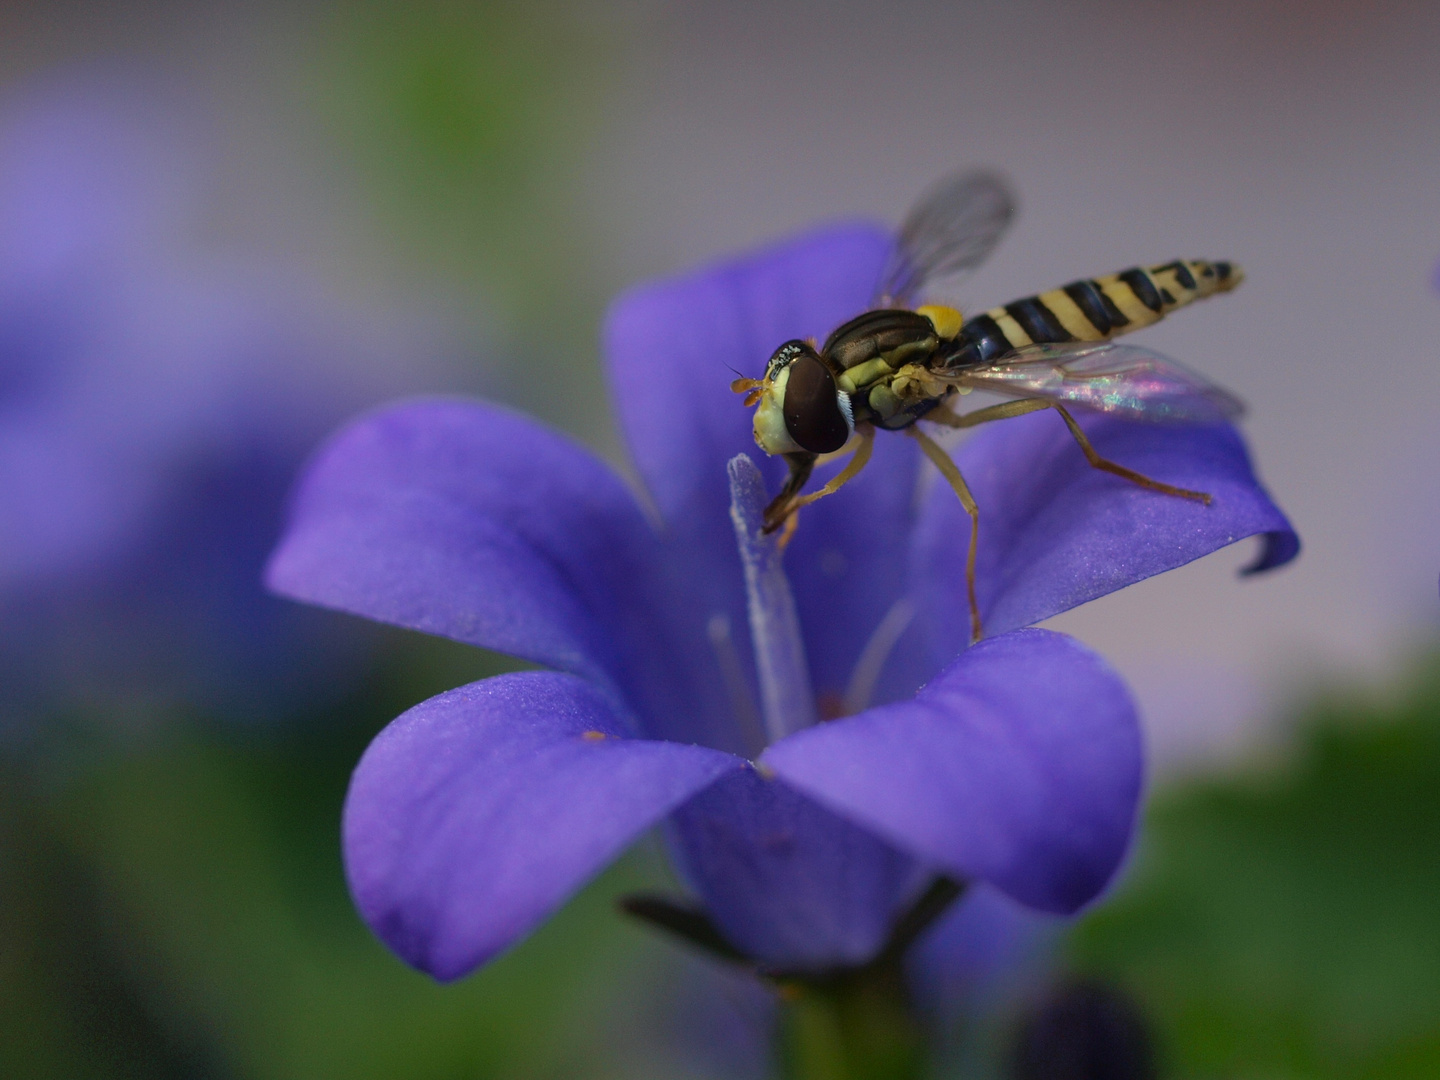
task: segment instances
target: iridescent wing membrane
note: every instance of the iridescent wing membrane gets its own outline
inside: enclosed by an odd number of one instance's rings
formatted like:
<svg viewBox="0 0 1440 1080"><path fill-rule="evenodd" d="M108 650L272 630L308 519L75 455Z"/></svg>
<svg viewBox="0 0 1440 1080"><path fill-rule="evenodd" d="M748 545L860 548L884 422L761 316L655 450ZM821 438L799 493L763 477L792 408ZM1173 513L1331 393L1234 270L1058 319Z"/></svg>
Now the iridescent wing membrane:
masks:
<svg viewBox="0 0 1440 1080"><path fill-rule="evenodd" d="M923 197L904 220L896 245L880 282L877 307L910 307L919 302L923 291L941 281L949 283L981 264L997 244L1015 214L1016 201L1008 183L998 174L981 170L950 176Z"/></svg>
<svg viewBox="0 0 1440 1080"><path fill-rule="evenodd" d="M1110 413L1124 414L1127 418L1167 424L1215 424L1235 420L1245 409L1240 399L1172 360L1149 349L1110 342L1063 344L1034 344L1017 350L991 365L941 374L947 382L1022 398L1036 397Z"/></svg>
<svg viewBox="0 0 1440 1080"><path fill-rule="evenodd" d="M1238 398L1169 358L1145 348L1108 342L1030 345L1011 352L987 367L937 373L947 382L1022 398L1041 398L1157 423L1204 424L1232 421L1244 412ZM980 170L949 177L923 197L906 218L880 284L879 307L912 307L940 283L947 287L987 259L1015 215L1016 200L1007 181L996 173Z"/></svg>

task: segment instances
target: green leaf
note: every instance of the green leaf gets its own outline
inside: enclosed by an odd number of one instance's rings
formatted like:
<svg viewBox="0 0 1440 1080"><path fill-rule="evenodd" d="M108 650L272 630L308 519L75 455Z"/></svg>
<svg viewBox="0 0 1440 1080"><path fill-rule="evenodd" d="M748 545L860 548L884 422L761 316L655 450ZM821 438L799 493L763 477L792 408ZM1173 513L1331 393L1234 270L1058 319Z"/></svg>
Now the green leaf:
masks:
<svg viewBox="0 0 1440 1080"><path fill-rule="evenodd" d="M1133 869L1117 897L1078 924L1070 940L1073 963L1079 970L1115 979L1144 1000L1159 1027L1171 1072L1178 1077L1418 1078L1440 1076L1440 684L1433 664L1406 701L1388 706L1343 699L1312 708L1297 724L1296 750L1286 764L1237 777L1191 780L1158 793L1149 812Z"/></svg>

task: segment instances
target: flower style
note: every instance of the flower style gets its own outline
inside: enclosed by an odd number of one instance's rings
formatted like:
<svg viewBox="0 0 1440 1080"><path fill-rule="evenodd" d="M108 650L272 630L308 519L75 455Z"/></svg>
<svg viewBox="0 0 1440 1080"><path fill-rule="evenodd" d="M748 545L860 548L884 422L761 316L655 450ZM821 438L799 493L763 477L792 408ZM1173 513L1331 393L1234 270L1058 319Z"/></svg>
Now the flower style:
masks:
<svg viewBox="0 0 1440 1080"><path fill-rule="evenodd" d="M551 670L499 676L445 693L407 711L376 738L357 767L344 810L343 839L351 892L368 923L403 959L443 980L463 975L527 933L644 829L664 820L674 859L715 925L732 946L771 970L817 971L866 963L934 873L985 883L1040 911L1072 913L1101 891L1125 853L1142 781L1141 735L1126 689L1097 656L1064 635L1022 627L1253 534L1266 538L1257 570L1287 562L1299 548L1294 532L1254 479L1240 438L1231 427L1164 429L1091 415L1082 422L1101 452L1167 482L1213 493L1213 506L1155 495L1089 468L1058 418L1042 413L983 428L958 454L981 509L979 597L991 638L969 648L963 565L967 532L948 487L926 484L913 440L882 435L868 470L842 492L806 510L784 560L758 523L779 463L750 461L750 416L725 389L733 370L754 372L779 340L822 334L866 305L890 246L889 234L869 224L837 226L626 295L611 311L605 340L615 401L654 516L609 467L563 437L496 406L452 399L403 403L360 418L319 453L297 489L288 532L269 565L269 584L281 594L517 655Z"/></svg>

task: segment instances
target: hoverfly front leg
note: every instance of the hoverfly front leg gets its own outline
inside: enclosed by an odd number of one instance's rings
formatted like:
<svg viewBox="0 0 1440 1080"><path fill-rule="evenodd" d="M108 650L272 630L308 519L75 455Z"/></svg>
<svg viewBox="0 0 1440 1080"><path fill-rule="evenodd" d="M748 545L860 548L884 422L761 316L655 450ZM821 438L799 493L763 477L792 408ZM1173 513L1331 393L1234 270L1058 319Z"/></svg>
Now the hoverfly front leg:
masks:
<svg viewBox="0 0 1440 1080"><path fill-rule="evenodd" d="M796 452L783 454L789 468L789 474L780 491L766 508L763 519L763 531L768 534L773 532L785 523L790 514L790 504L810 477L817 459L817 454L806 452Z"/></svg>
<svg viewBox="0 0 1440 1080"><path fill-rule="evenodd" d="M859 442L844 469L818 490L810 494L793 498L787 511L792 517L798 510L834 493L859 474L868 463L873 452L874 438L874 427L869 424L861 424L856 426Z"/></svg>
<svg viewBox="0 0 1440 1080"><path fill-rule="evenodd" d="M966 581L971 623L972 641L979 641L983 632L976 594L975 570L979 523L978 507L961 473L944 449L915 425L906 429L907 433L918 442L922 450L949 483L971 520L971 533L966 562Z"/></svg>
<svg viewBox="0 0 1440 1080"><path fill-rule="evenodd" d="M855 427L859 442L845 467L820 489L808 495L797 495L813 469L818 455L785 454L792 471L780 493L767 509L765 515L765 532L772 532L783 525L785 530L780 540L782 550L788 543L798 522L798 510L822 498L835 493L864 469L872 455L874 442L874 427L866 422ZM802 457L809 459L802 463L795 460Z"/></svg>

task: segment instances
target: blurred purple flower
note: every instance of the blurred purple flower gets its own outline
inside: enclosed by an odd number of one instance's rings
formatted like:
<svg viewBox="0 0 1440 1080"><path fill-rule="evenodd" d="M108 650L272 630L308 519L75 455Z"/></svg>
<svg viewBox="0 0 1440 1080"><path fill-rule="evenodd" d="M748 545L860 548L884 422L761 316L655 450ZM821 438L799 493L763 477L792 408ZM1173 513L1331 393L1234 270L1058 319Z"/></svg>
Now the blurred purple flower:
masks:
<svg viewBox="0 0 1440 1080"><path fill-rule="evenodd" d="M632 292L613 308L606 335L613 389L634 458L663 524L652 524L622 479L583 449L524 418L479 402L421 400L364 416L322 449L298 487L288 531L269 568L269 583L282 594L501 651L556 670L499 676L440 695L404 713L372 743L353 777L342 825L347 869L356 904L375 932L406 960L443 980L461 976L525 934L644 829L665 818L675 861L731 944L772 968L810 970L866 962L882 944L893 921L936 871L984 883L1036 910L1071 913L1103 889L1126 850L1142 778L1140 735L1127 691L1097 656L1060 634L1018 628L1256 533L1266 536L1265 565L1293 555L1295 534L1255 481L1239 437L1230 427L1167 430L1091 416L1084 424L1100 450L1166 481L1214 493L1214 506L1155 496L1090 469L1057 418L1041 413L985 429L959 452L982 510L981 602L994 637L968 649L963 578L964 540L949 490L925 487L912 440L883 437L868 470L843 492L806 510L785 562L758 527L767 484L748 457L750 416L726 390L729 370L758 371L776 341L823 333L865 305L889 248L889 235L869 225L823 229L756 254ZM779 463L763 462L773 490Z"/></svg>
<svg viewBox="0 0 1440 1080"><path fill-rule="evenodd" d="M359 636L266 595L257 580L280 524L285 494L297 463L325 430L354 409L421 382L408 360L426 346L407 328L350 309L283 265L238 265L199 255L188 233L207 208L201 197L214 158L201 112L171 105L194 97L133 70L71 70L28 85L0 104L0 506L0 704L9 717L81 707L114 712L176 700L243 716L269 715L317 692L329 692L357 658Z"/></svg>

